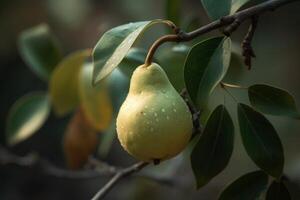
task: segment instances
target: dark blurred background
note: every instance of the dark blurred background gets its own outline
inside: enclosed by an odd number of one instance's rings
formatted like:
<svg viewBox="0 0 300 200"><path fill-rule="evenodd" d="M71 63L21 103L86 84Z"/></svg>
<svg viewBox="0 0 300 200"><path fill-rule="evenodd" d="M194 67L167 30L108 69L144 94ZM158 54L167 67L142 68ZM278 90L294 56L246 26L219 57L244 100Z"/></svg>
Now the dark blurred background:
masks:
<svg viewBox="0 0 300 200"><path fill-rule="evenodd" d="M52 29L62 43L65 55L77 49L93 48L103 32L115 26L133 21L139 21L160 18L165 18L165 2L160 0L38 0L1 0L0 5L0 89L1 93L0 102L0 143L5 146L5 123L10 106L20 97L29 92L39 90L47 90L48 85L36 77L24 63L20 57L17 47L17 38L21 31L44 22L49 24ZM294 3L262 16L259 21L258 29L255 35L253 44L257 57L253 63L253 68L250 72L241 64L232 70L236 73L231 83L239 83L246 86L257 82L271 84L288 90L294 95L297 105L300 106L300 66L299 62L300 48L300 3ZM243 174L257 168L247 156L241 144L239 135L237 133L234 154L228 167L216 178L201 190L196 190L195 183L189 161L189 150L175 159L168 161L160 167L146 170L153 175L160 177L166 177L171 183L159 183L150 179L135 177L121 181L106 198L109 199L203 199L216 199L221 190L231 181ZM93 195L108 179L104 178L97 178L77 180L59 178L47 175L34 168L25 168L12 165L0 166L0 199L6 200L65 199L90 199ZM30 152L37 152L58 166L64 167L64 162L61 144L62 137L68 118L58 119L52 114L50 118L38 133L10 150L20 155L25 155ZM290 180L288 187L295 199L300 198L300 192L298 188L300 181L300 123L296 120L285 118L268 116L278 131L283 143L285 151L285 173ZM187 0L182 2L182 20L196 17L200 24L205 24L209 22L199 0ZM134 162L120 147L116 140L109 154L104 158L107 162L120 166L126 166ZM142 46L147 49L156 37L164 33L165 29L158 27L156 31L146 34L143 40ZM247 30L247 23L232 35L237 48ZM237 98L246 102L246 92L233 91ZM216 93L211 101L212 105L217 104L219 98L223 99L223 93ZM229 98L227 105L232 107L232 114L235 115L234 104Z"/></svg>

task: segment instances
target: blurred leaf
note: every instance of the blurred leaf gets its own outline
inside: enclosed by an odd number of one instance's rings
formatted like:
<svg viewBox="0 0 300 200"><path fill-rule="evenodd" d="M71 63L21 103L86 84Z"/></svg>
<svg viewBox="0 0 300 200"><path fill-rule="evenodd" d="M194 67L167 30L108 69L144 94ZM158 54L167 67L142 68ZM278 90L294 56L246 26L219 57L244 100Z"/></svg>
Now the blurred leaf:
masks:
<svg viewBox="0 0 300 200"><path fill-rule="evenodd" d="M139 66L143 64L147 55L147 51L143 50L145 49L135 48L131 48L120 64L119 63L118 67L122 73L123 73L128 77L130 78L134 70Z"/></svg>
<svg viewBox="0 0 300 200"><path fill-rule="evenodd" d="M92 79L93 67L92 62L83 66L80 72L79 81L79 88L80 102L82 106L83 111L88 121L91 123L92 127L99 131L102 131L109 127L112 119L112 105L108 93L106 85L106 81L102 81L99 85L93 87L92 83Z"/></svg>
<svg viewBox="0 0 300 200"><path fill-rule="evenodd" d="M180 18L181 14L180 16L181 4L181 0L166 0L166 19L170 20L171 21L177 25L178 27L180 24Z"/></svg>
<svg viewBox="0 0 300 200"><path fill-rule="evenodd" d="M250 157L256 164L260 168L270 175L277 178L281 176L283 168L284 162L283 148L280 139L271 123L261 114L250 107L244 104L239 103L238 106L238 117L242 139L245 148L247 152Z"/></svg>
<svg viewBox="0 0 300 200"><path fill-rule="evenodd" d="M26 63L38 76L44 80L48 80L53 70L60 60L62 59L63 55L57 40L52 34L47 24L42 24L27 30L23 31L19 37L19 49L22 57Z"/></svg>
<svg viewBox="0 0 300 200"><path fill-rule="evenodd" d="M200 27L201 25L201 20L200 20L198 15L191 15L193 16L189 16L185 19L184 20L182 26L182 30L186 30L184 31L188 32L192 31Z"/></svg>
<svg viewBox="0 0 300 200"><path fill-rule="evenodd" d="M70 121L67 128L65 132L63 146L66 160L67 164L70 169L78 169L82 168L87 161L89 157L95 150L97 146L98 140L97 136L97 132L94 130L86 119L81 109L79 109L74 115Z"/></svg>
<svg viewBox="0 0 300 200"><path fill-rule="evenodd" d="M122 73L120 69L125 67L121 66L121 67L116 69L107 77L107 81L108 91L110 95L113 106L114 115L117 116L120 107L124 101L127 95L129 90L130 78Z"/></svg>
<svg viewBox="0 0 300 200"><path fill-rule="evenodd" d="M100 141L99 143L97 152L98 154L101 158L105 158L109 153L112 146L115 138L116 138L117 134L116 129L116 122L114 117L110 125L110 126L104 133L100 135Z"/></svg>
<svg viewBox="0 0 300 200"><path fill-rule="evenodd" d="M246 67L243 62L243 57L239 54L233 51L231 54L231 58L229 67L227 72L224 78L223 79L224 82L238 82L243 79L247 71L246 70L245 71Z"/></svg>
<svg viewBox="0 0 300 200"><path fill-rule="evenodd" d="M251 105L257 109L258 110L264 113L274 115L283 115L292 117L299 118L300 116L299 112L297 110L295 101L293 97L288 92L281 89L266 85L261 84L257 84L249 87L248 92L249 99L251 103Z"/></svg>
<svg viewBox="0 0 300 200"><path fill-rule="evenodd" d="M230 38L218 37L206 40L195 45L190 51L187 58L185 63L184 74L185 84L188 92L190 96L193 101L198 107L202 107L206 104L208 99L210 95L214 89L224 77L228 68L230 62L231 48L231 43Z"/></svg>
<svg viewBox="0 0 300 200"><path fill-rule="evenodd" d="M234 127L233 122L227 110L223 105L219 105L213 112L210 116L203 132L199 140L193 150L191 156L191 163L193 170L197 183L197 189L205 185L214 177L222 171L226 167L229 162L233 150L234 132Z"/></svg>
<svg viewBox="0 0 300 200"><path fill-rule="evenodd" d="M268 182L268 177L264 172L260 171L255 171L257 172L252 172L242 176L229 185L222 193L219 198L219 200L251 200L258 199L262 192L266 189Z"/></svg>
<svg viewBox="0 0 300 200"><path fill-rule="evenodd" d="M216 20L221 18L222 17L231 14L233 14L240 8L245 4L251 0L201 0L204 7L207 13L212 20Z"/></svg>
<svg viewBox="0 0 300 200"><path fill-rule="evenodd" d="M94 66L93 77L93 83L96 83L101 80L114 70L123 59L126 55L129 50L138 37L149 27L155 24L160 23L165 23L165 20L153 20L151 21L146 21L131 23L119 26L109 30L102 36L96 45L93 51Z"/></svg>
<svg viewBox="0 0 300 200"><path fill-rule="evenodd" d="M90 50L82 50L71 54L61 61L53 72L50 81L49 86L51 102L53 103L54 110L57 115L61 116L66 114L71 111L77 106L79 102L79 98L78 83L80 69L83 67L84 62L90 55Z"/></svg>
<svg viewBox="0 0 300 200"><path fill-rule="evenodd" d="M179 92L184 88L184 74L183 76L184 70L184 63L189 50L189 47L185 45L180 44L178 45L174 45L170 50L170 47L166 48L168 49L163 49L161 53L159 53L157 58L162 67L165 71L170 81L176 90Z"/></svg>
<svg viewBox="0 0 300 200"><path fill-rule="evenodd" d="M212 20L215 20L227 15L230 13L232 0L201 0L202 3L207 13Z"/></svg>
<svg viewBox="0 0 300 200"><path fill-rule="evenodd" d="M101 139L100 144L98 149L98 153L103 159L107 156L117 134L116 133L115 118L116 118L120 108L126 97L128 93L130 80L131 75L129 76L122 73L121 69L126 69L127 66L123 66L125 58L121 63L120 62L119 68L116 69L106 78L109 95L110 96L113 107L113 120L110 125L110 127L106 130L104 134L101 134ZM129 73L131 72L127 71L125 71ZM127 68L127 69L131 69L132 68Z"/></svg>
<svg viewBox="0 0 300 200"><path fill-rule="evenodd" d="M8 117L6 133L7 135L7 140L10 145L14 145L27 139L39 129L43 124L46 120L48 116L50 111L50 107L48 98L45 92L36 92L24 96L19 99L14 104L10 110Z"/></svg>
<svg viewBox="0 0 300 200"><path fill-rule="evenodd" d="M273 181L271 185L269 186L266 197L266 200L291 200L291 197L288 190L287 189L284 183L282 182Z"/></svg>
<svg viewBox="0 0 300 200"><path fill-rule="evenodd" d="M232 0L232 2L231 9L229 14L233 14L237 11L244 5L251 0Z"/></svg>

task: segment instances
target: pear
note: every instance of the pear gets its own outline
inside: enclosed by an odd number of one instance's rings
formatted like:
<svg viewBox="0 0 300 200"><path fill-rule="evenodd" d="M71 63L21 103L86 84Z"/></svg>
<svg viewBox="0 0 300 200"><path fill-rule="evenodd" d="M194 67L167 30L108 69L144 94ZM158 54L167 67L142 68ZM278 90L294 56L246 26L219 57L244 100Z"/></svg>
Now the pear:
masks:
<svg viewBox="0 0 300 200"><path fill-rule="evenodd" d="M148 66L142 65L136 68L131 77L129 92L119 111L117 118L117 127L118 139L125 150L134 157L140 160L148 162L152 161L157 162L171 158L181 152L186 146L190 140L193 126L192 123L192 117L188 107L185 102L173 87L164 71L158 64L153 63Z"/></svg>

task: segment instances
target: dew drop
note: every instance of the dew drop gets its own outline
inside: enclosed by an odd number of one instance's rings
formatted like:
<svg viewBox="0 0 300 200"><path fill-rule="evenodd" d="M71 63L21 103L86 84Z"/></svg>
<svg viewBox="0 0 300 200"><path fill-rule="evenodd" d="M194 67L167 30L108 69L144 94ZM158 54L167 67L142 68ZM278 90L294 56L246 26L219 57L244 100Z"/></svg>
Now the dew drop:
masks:
<svg viewBox="0 0 300 200"><path fill-rule="evenodd" d="M163 108L160 110L163 112L165 112L165 109Z"/></svg>
<svg viewBox="0 0 300 200"><path fill-rule="evenodd" d="M175 112L177 112L177 110L175 109L172 110Z"/></svg>
<svg viewBox="0 0 300 200"><path fill-rule="evenodd" d="M167 120L171 119L168 117L170 116L165 117L167 118Z"/></svg>
<svg viewBox="0 0 300 200"><path fill-rule="evenodd" d="M154 113L155 118L157 115L157 113Z"/></svg>

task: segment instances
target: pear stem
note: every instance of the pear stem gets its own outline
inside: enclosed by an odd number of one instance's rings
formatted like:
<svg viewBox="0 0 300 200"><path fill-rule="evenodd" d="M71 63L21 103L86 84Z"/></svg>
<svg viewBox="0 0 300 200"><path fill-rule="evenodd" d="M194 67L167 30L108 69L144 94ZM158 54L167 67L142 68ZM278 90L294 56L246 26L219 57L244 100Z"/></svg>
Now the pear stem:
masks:
<svg viewBox="0 0 300 200"><path fill-rule="evenodd" d="M149 66L152 62L155 53L159 46L167 42L185 42L190 41L199 36L212 31L220 28L225 27L223 33L224 35L228 36L238 28L240 24L249 19L254 19L252 18L269 11L273 11L277 8L292 2L296 2L300 0L270 0L265 2L264 2L248 8L235 13L231 15L225 16L219 19L190 32L185 32L176 27L176 33L163 36L156 40L150 48L148 52L147 56L145 60L145 67Z"/></svg>

